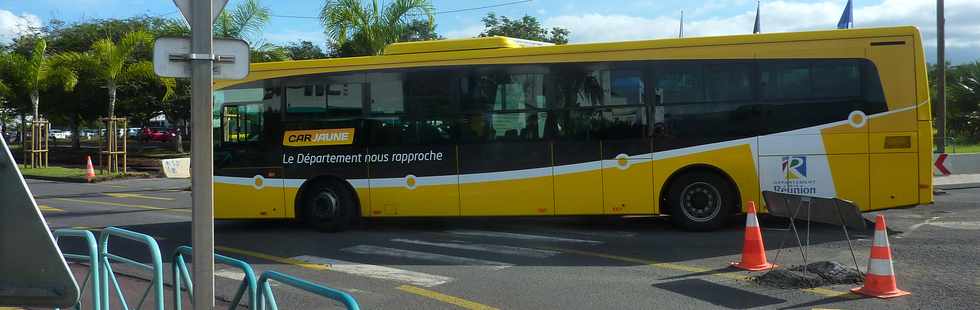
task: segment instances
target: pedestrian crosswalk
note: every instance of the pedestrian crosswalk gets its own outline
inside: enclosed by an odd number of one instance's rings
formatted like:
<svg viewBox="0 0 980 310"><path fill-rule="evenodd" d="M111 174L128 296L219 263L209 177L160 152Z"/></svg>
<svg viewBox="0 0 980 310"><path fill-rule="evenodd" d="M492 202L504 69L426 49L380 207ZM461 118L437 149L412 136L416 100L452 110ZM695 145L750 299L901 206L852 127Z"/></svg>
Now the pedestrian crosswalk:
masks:
<svg viewBox="0 0 980 310"><path fill-rule="evenodd" d="M466 250L492 253L506 255L512 255L537 258L547 258L559 254L559 251L537 249L531 248L491 244L473 244L457 242L434 242L419 240L396 238L389 241L411 244Z"/></svg>
<svg viewBox="0 0 980 310"><path fill-rule="evenodd" d="M329 270L349 274L384 280L406 283L418 286L431 287L450 282L454 278L406 270L384 266L351 262L340 260L307 255L293 257L293 259L309 263L330 265Z"/></svg>
<svg viewBox="0 0 980 310"><path fill-rule="evenodd" d="M316 265L329 266L326 270L358 276L394 282L421 287L434 287L454 281L452 276L428 273L434 268L418 268L414 266L434 266L451 265L471 267L490 272L503 270L528 261L548 259L563 253L558 250L548 249L549 245L561 243L567 244L592 245L604 244L604 241L561 237L545 234L534 234L476 230L448 230L435 235L425 234L379 240L377 244L355 244L340 248L337 254L344 259L311 255L300 255L289 258L289 260ZM392 259L405 263L391 264ZM229 273L227 278L238 277ZM375 265L367 262L380 262Z"/></svg>
<svg viewBox="0 0 980 310"><path fill-rule="evenodd" d="M394 248L369 245L358 245L356 246L341 249L341 251L360 254L388 256L441 263L458 265L487 266L496 269L501 269L513 266L512 264L494 261L472 258L455 256Z"/></svg>

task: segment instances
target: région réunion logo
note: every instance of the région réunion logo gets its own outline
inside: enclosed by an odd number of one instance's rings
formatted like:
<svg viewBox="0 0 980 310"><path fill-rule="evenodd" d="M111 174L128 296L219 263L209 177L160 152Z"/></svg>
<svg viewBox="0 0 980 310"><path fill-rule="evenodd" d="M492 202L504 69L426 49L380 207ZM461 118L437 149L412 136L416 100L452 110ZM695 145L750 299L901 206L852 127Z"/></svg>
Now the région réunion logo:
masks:
<svg viewBox="0 0 980 310"><path fill-rule="evenodd" d="M781 164L783 175L786 180L795 180L799 179L806 178L807 174L807 167L806 156L783 156L782 159L782 164Z"/></svg>

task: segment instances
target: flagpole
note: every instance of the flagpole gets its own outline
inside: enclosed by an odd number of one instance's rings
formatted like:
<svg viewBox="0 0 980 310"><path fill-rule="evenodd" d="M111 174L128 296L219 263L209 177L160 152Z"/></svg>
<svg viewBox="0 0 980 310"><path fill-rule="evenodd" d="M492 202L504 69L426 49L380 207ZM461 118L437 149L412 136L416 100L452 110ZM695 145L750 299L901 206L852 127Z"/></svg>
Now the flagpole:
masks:
<svg viewBox="0 0 980 310"><path fill-rule="evenodd" d="M944 0L937 0L937 50L938 74L937 81L937 101L933 103L936 110L937 119L936 122L937 136L937 153L945 153L946 135L946 107L945 84L946 73L945 58L945 35Z"/></svg>
<svg viewBox="0 0 980 310"><path fill-rule="evenodd" d="M678 36L679 38L683 38L684 36L683 30L684 20L684 12L682 9L680 12L679 35L678 33Z"/></svg>

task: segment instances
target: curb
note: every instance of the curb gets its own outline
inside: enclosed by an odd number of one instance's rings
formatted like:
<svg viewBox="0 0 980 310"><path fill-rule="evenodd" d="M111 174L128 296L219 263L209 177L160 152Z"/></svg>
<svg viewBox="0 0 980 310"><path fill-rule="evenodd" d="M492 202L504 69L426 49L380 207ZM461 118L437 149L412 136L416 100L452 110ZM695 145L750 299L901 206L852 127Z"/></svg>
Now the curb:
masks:
<svg viewBox="0 0 980 310"><path fill-rule="evenodd" d="M980 182L973 182L969 183L946 184L942 185L934 185L935 188L944 190L948 190L967 189L980 188Z"/></svg>

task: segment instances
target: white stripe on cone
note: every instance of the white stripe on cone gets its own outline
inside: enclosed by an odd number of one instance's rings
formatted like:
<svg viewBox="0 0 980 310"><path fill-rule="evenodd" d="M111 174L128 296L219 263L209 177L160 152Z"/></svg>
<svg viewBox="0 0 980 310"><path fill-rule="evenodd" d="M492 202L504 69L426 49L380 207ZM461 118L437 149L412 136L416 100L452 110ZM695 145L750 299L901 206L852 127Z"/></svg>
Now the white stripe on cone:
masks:
<svg viewBox="0 0 980 310"><path fill-rule="evenodd" d="M893 266L890 260L886 259L881 259L871 258L869 262L868 273L871 274L881 276L890 276L894 275L894 271Z"/></svg>
<svg viewBox="0 0 980 310"><path fill-rule="evenodd" d="M755 213L749 213L747 217L746 226L749 227L759 227L759 223L757 217Z"/></svg>
<svg viewBox="0 0 980 310"><path fill-rule="evenodd" d="M884 247L889 247L890 249L890 243L888 239L887 234L885 231L877 231L876 229L874 237L873 246Z"/></svg>

